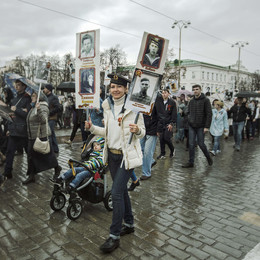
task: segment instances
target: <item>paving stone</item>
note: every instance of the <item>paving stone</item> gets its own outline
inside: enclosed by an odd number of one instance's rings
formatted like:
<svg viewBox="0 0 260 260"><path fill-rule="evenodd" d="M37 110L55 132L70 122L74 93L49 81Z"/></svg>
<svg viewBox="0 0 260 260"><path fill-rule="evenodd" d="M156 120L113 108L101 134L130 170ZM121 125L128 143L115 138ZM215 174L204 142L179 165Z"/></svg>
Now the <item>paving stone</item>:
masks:
<svg viewBox="0 0 260 260"><path fill-rule="evenodd" d="M230 156L224 156L224 153L214 157L214 167L208 167L201 151L196 152L196 166L192 169L184 169L180 166L187 155L182 144L175 145L179 155L173 160L160 160L153 169L152 178L130 193L135 220L135 230L133 234L122 237L120 247L111 254L105 255L99 250L99 246L108 238L112 216L112 212L107 212L102 203L95 204L83 202L83 213L77 221L71 221L66 214L67 205L59 212L52 211L50 207L50 200L52 196L53 187L49 182L48 178L53 175L53 169L37 175L36 183L25 186L21 184L27 169L26 155L15 158L14 167L14 179L6 181L4 189L0 189L0 260L17 260L16 255L20 260L43 259L49 260L92 259L110 260L119 259L146 259L207 260L242 260L246 253L257 245L260 240L260 227L239 219L245 212L253 212L260 207L259 190L260 176L256 169L260 169L260 151L259 146L260 142L257 138L254 143L247 144L243 142L243 151L233 156L232 140L228 140L222 143L223 151ZM68 169L67 160L73 157L80 159L80 146L75 143L71 147L60 144L60 155L58 159L63 168L63 172ZM141 176L141 169L137 167L136 172L137 176ZM156 148L156 155L160 152L159 143ZM111 188L111 179L108 173L108 184ZM234 172L234 165L238 166Z"/></svg>

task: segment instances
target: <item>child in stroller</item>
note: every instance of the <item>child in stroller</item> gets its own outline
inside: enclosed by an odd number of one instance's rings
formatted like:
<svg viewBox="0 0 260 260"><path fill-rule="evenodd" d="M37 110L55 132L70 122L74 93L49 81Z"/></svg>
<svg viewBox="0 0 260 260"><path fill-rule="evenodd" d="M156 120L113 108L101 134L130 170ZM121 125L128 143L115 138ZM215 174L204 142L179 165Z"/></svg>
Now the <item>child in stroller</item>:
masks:
<svg viewBox="0 0 260 260"><path fill-rule="evenodd" d="M76 195L76 188L80 185L82 181L92 176L92 173L88 170L92 170L94 173L104 165L103 162L103 157L104 139L102 138L98 138L97 140L92 143L92 150L90 151L89 158L85 163L86 167L79 166L74 168L76 175L74 179L70 182L67 188L68 193L74 198ZM56 183L61 184L65 181L72 178L73 176L73 171L74 170L70 169L68 171L62 174L56 179Z"/></svg>
<svg viewBox="0 0 260 260"><path fill-rule="evenodd" d="M71 159L69 161L70 169L53 180L51 180L54 184L53 196L50 202L51 208L55 211L61 210L64 207L66 200L64 193L70 195L69 200L69 205L67 209L67 216L73 220L77 219L82 213L82 207L81 200L83 199L93 203L98 203L103 201L105 206L109 211L112 210L112 203L111 192L106 192L107 188L106 176L104 173L106 168L103 163L103 156L104 138L97 138L91 145L91 150L85 144L81 155L83 162L79 162ZM96 181L99 177L104 180L104 184ZM74 163L77 165L74 167Z"/></svg>

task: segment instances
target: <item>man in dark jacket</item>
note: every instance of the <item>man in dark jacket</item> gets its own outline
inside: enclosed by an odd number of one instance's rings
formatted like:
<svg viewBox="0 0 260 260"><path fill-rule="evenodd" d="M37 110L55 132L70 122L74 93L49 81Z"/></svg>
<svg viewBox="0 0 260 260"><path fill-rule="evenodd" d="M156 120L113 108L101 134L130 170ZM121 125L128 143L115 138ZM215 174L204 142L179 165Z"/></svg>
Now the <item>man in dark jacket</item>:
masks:
<svg viewBox="0 0 260 260"><path fill-rule="evenodd" d="M173 130L173 126L176 122L177 116L177 109L176 104L174 100L170 98L170 94L168 89L163 89L162 91L162 95L157 97L154 108L156 116L158 121L157 128L157 135L159 135L161 152L157 159L165 159L165 144L167 144L170 150L170 158L174 157L175 153L175 149L172 142Z"/></svg>
<svg viewBox="0 0 260 260"><path fill-rule="evenodd" d="M8 121L8 129L7 133L8 137L8 143L6 155L6 163L4 172L3 176L11 180L12 176L12 168L15 152L18 147L24 148L27 153L28 140L27 135L26 118L29 111L31 107L30 102L31 104L31 99L29 95L25 93L26 85L17 79L15 83L15 88L17 92L17 96L11 100L10 106L13 113L11 116L13 120L12 122Z"/></svg>
<svg viewBox="0 0 260 260"><path fill-rule="evenodd" d="M45 85L43 92L46 95L48 99L49 109L49 124L51 131L51 139L53 148L55 153L59 153L59 149L56 137L55 131L55 127L58 116L58 112L60 111L61 107L57 96L52 93L53 88L54 87L50 84Z"/></svg>
<svg viewBox="0 0 260 260"><path fill-rule="evenodd" d="M235 143L233 147L238 151L240 151L240 147L242 138L242 131L243 131L246 119L251 113L251 112L250 108L246 107L246 105L247 104L243 103L243 98L237 98L237 104L236 104L230 108L230 109L228 112L229 115L233 114L233 134Z"/></svg>
<svg viewBox="0 0 260 260"><path fill-rule="evenodd" d="M212 110L211 105L209 100L201 91L201 85L193 85L192 89L194 93L194 97L190 101L188 107L188 112L189 134L189 162L181 167L186 168L190 168L194 166L195 150L195 141L197 136L197 143L207 159L209 165L212 165L213 163L208 150L204 142L205 133L208 132L211 124L212 116Z"/></svg>

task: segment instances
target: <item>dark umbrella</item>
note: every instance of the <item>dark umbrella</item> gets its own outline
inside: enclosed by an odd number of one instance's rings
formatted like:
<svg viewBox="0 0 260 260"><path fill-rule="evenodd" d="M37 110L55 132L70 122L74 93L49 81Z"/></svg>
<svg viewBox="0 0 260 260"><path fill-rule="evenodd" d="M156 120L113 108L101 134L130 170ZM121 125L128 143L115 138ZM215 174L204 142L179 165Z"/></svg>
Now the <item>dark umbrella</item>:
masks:
<svg viewBox="0 0 260 260"><path fill-rule="evenodd" d="M66 92L75 92L75 82L63 82L58 86L57 86L56 90L60 90Z"/></svg>
<svg viewBox="0 0 260 260"><path fill-rule="evenodd" d="M20 74L10 73L5 73L4 76L4 80L7 85L11 88L12 92L16 95L15 85L15 81L18 80L19 80L27 86L26 90L25 90L30 96L32 93L33 92L37 92L39 91L39 87L37 84L30 80L26 78L19 75Z"/></svg>
<svg viewBox="0 0 260 260"><path fill-rule="evenodd" d="M256 97L260 97L260 92L255 92L243 91L245 92L240 92L235 95L235 97L244 98Z"/></svg>

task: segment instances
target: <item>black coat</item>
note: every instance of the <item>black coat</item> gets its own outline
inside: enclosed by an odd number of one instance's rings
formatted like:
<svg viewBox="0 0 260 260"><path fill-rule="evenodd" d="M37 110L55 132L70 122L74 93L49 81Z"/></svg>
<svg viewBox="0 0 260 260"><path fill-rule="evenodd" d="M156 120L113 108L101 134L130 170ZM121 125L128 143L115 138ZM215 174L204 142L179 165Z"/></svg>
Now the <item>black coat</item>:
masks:
<svg viewBox="0 0 260 260"><path fill-rule="evenodd" d="M52 93L51 93L46 97L48 98L49 110L49 120L57 120L57 115L60 110L61 110L61 105L60 105L58 97Z"/></svg>
<svg viewBox="0 0 260 260"><path fill-rule="evenodd" d="M229 115L233 114L233 121L236 122L241 122L246 121L246 117L251 115L251 110L245 106L244 102L241 106L239 106L236 104L233 106L232 106L228 112Z"/></svg>
<svg viewBox="0 0 260 260"><path fill-rule="evenodd" d="M188 122L191 127L196 128L210 128L212 117L212 108L209 99L202 93L199 98L197 98L193 97L190 101L188 107Z"/></svg>
<svg viewBox="0 0 260 260"><path fill-rule="evenodd" d="M164 100L163 100L162 96L158 96L155 102L154 108L154 112L157 118L158 123L157 126L157 132L161 133L162 132L166 129L167 125L176 123L177 115L177 108L176 104L174 100L170 98L168 99L166 104L164 104Z"/></svg>
<svg viewBox="0 0 260 260"><path fill-rule="evenodd" d="M16 110L14 111L13 122L8 121L8 129L10 136L14 136L27 137L27 132L26 119L27 115L31 108L31 98L27 93L18 94L18 95L10 101L10 106L16 106Z"/></svg>
<svg viewBox="0 0 260 260"><path fill-rule="evenodd" d="M143 117L144 117L144 121L146 130L146 135L157 135L157 119L156 115L152 113L152 115L150 116L144 114Z"/></svg>

